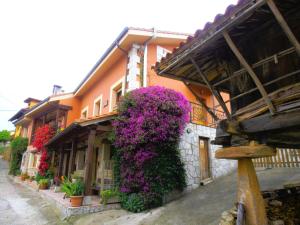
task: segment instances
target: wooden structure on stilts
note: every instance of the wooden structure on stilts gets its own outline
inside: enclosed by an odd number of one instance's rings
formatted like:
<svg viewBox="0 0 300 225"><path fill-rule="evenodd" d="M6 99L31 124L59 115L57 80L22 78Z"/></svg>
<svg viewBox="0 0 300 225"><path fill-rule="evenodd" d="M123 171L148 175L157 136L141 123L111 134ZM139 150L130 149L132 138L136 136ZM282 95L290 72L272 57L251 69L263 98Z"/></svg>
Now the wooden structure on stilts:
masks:
<svg viewBox="0 0 300 225"><path fill-rule="evenodd" d="M217 158L238 160L238 201L240 205L239 209L246 212L246 225L268 225L264 205L252 160L264 157L274 157L276 153L276 147L287 148L300 148L300 11L300 0L240 0L236 5L228 7L224 15L217 15L213 23L207 23L203 30L198 30L193 37L189 37L187 41L164 58L154 67L158 75L182 81L191 88L195 86L205 86L209 88L218 102L219 106L226 115L227 119L218 121L215 143L224 146L216 154ZM230 98L227 102L221 97L224 92L230 94ZM218 115L212 115L215 119ZM205 104L203 101L198 104Z"/></svg>

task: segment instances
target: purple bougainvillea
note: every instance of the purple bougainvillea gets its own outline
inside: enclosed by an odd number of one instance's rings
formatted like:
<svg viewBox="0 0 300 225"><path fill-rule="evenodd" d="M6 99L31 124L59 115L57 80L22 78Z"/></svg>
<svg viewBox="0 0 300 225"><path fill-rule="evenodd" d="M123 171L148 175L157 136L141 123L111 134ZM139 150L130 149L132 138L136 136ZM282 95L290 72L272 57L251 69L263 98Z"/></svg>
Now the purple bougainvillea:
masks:
<svg viewBox="0 0 300 225"><path fill-rule="evenodd" d="M126 195L137 194L143 199L145 209L161 204L163 195L175 189L182 189L185 185L184 171L177 147L179 139L189 118L190 104L183 95L178 92L163 87L155 86L154 87L142 88L132 91L124 97L119 106L119 115L116 121L113 123L115 135L115 141L114 145L117 150L117 159L119 162L119 181L120 191Z"/></svg>

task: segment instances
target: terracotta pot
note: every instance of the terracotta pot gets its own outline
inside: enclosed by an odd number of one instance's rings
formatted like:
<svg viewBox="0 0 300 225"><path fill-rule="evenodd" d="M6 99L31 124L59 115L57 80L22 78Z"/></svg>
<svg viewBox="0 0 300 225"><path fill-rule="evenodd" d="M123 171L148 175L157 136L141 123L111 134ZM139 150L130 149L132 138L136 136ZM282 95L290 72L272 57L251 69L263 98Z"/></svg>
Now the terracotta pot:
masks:
<svg viewBox="0 0 300 225"><path fill-rule="evenodd" d="M25 181L27 179L23 176L21 176L21 181Z"/></svg>
<svg viewBox="0 0 300 225"><path fill-rule="evenodd" d="M72 208L73 207L80 207L82 204L83 200L83 196L70 196L70 200Z"/></svg>
<svg viewBox="0 0 300 225"><path fill-rule="evenodd" d="M39 189L42 190L46 190L48 187L48 185L46 184L39 184Z"/></svg>

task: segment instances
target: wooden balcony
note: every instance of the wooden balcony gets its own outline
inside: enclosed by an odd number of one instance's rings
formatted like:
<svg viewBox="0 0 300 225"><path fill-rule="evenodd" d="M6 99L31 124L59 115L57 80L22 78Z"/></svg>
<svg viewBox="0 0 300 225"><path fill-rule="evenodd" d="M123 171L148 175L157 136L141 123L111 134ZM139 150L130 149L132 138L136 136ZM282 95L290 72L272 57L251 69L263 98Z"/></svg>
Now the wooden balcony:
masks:
<svg viewBox="0 0 300 225"><path fill-rule="evenodd" d="M217 122L207 111L202 105L198 103L190 102L191 105L190 122L196 124L211 127L215 128L217 124L216 124ZM212 112L221 120L226 118L226 116L224 112L216 109L212 109Z"/></svg>

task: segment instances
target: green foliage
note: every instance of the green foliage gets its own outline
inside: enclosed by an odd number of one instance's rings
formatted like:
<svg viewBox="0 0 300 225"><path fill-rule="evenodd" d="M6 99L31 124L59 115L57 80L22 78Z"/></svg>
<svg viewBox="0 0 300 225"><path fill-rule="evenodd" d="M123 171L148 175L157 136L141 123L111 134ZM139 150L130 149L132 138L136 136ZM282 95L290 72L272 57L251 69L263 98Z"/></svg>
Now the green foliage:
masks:
<svg viewBox="0 0 300 225"><path fill-rule="evenodd" d="M84 189L84 185L82 181L80 180L76 180L73 184L71 181L67 180L65 180L62 184L61 189L63 193L64 191L67 197L74 196L79 196L83 195Z"/></svg>
<svg viewBox="0 0 300 225"><path fill-rule="evenodd" d="M49 179L40 179L38 183L41 185L49 185Z"/></svg>
<svg viewBox="0 0 300 225"><path fill-rule="evenodd" d="M108 200L114 197L118 197L119 195L119 194L118 190L114 189L116 190L105 190L101 191L100 196L101 196L102 202L105 206L106 205Z"/></svg>
<svg viewBox="0 0 300 225"><path fill-rule="evenodd" d="M11 147L12 151L11 156L10 167L9 174L16 175L20 169L22 158L23 153L25 152L28 144L28 139L26 138L20 137L16 137L11 143Z"/></svg>
<svg viewBox="0 0 300 225"><path fill-rule="evenodd" d="M35 180L39 183L40 180L42 179L46 179L46 177L41 175L38 173L37 173L35 177Z"/></svg>
<svg viewBox="0 0 300 225"><path fill-rule="evenodd" d="M7 130L3 130L1 131L0 132L0 142L6 143L7 142L11 139L10 134L11 133Z"/></svg>
<svg viewBox="0 0 300 225"><path fill-rule="evenodd" d="M129 195L122 193L120 195L121 200L121 204L122 208L129 210L127 211L136 212L134 213L140 212L144 210L145 210L145 204L143 196L141 194L133 193L129 194Z"/></svg>
<svg viewBox="0 0 300 225"><path fill-rule="evenodd" d="M4 152L5 150L5 147L1 146L0 147L0 154L1 156Z"/></svg>

